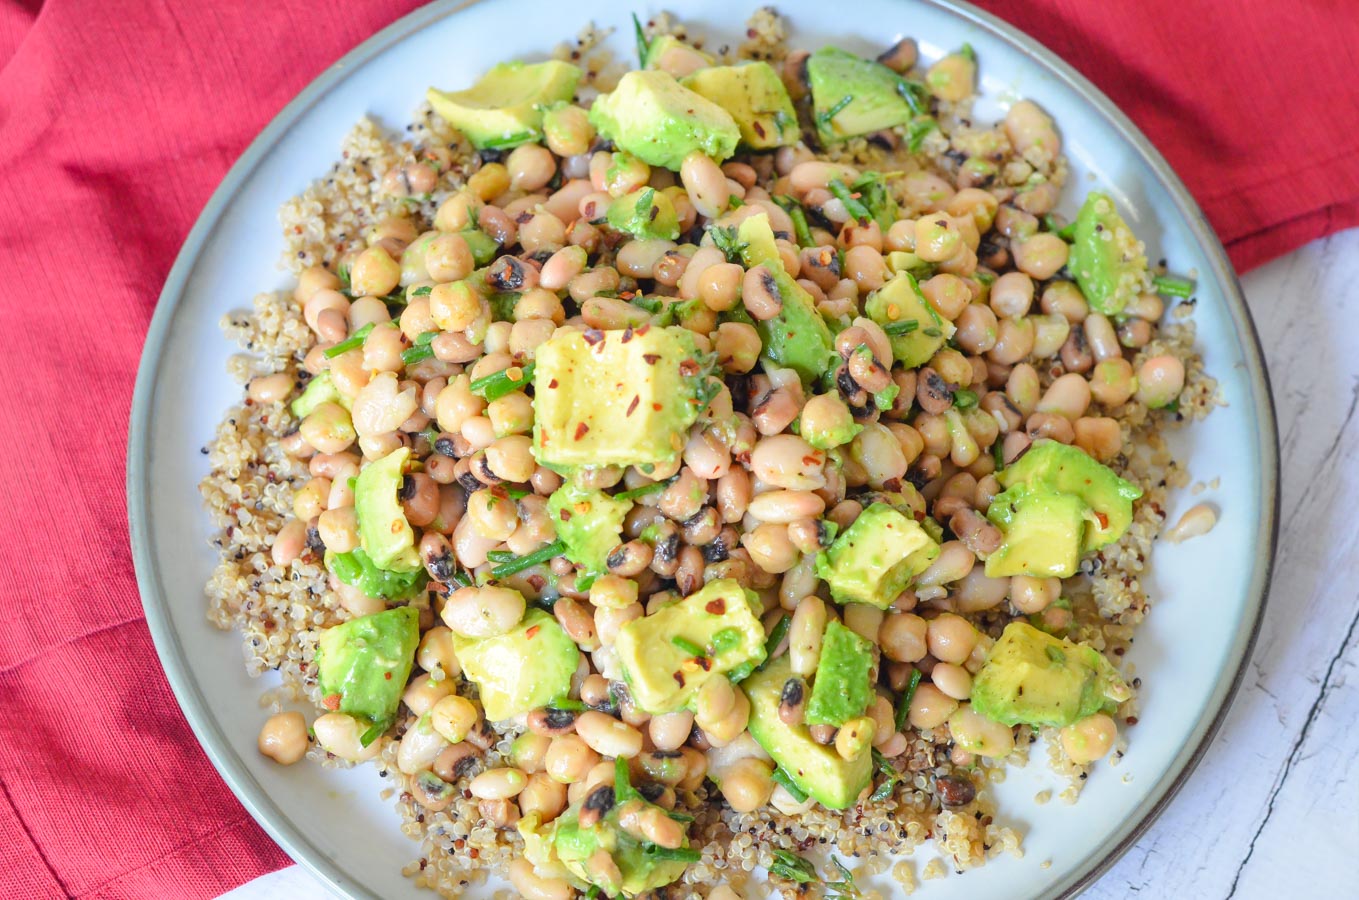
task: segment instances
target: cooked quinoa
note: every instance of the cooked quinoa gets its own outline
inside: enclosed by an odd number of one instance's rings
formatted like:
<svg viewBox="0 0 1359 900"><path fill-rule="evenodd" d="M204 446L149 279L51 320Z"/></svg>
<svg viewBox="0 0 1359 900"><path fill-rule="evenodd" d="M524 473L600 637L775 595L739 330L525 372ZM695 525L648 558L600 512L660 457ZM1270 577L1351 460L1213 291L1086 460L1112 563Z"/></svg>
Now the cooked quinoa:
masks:
<svg viewBox="0 0 1359 900"><path fill-rule="evenodd" d="M421 848L404 871L418 884L450 897L507 872L519 891L568 897L575 872L532 870L518 824L532 812L541 826L615 781L613 762L578 739L583 768L546 783L551 747L566 734L535 711L487 723L477 688L452 653L461 609L501 583L552 615L584 651L562 713L603 709L640 737L627 770L651 803L687 818L683 874L654 897L740 896L756 877L799 896L819 894L786 854L835 855L868 875L888 874L900 893L1023 847L989 791L1043 734L1050 766L1068 782L1058 799L1073 803L1098 757L1116 765L1133 733L1140 680L1124 668L1127 692L1093 732L1099 748L1073 760L1071 728L958 718L970 705L934 684L970 683L1016 621L1092 648L1118 666L1151 604L1141 579L1166 518L1168 492L1191 482L1164 442L1165 430L1206 416L1221 399L1194 348L1193 300L1164 309L1145 268L1123 270L1118 290L1135 295L1118 317L1093 313L1069 268L1045 259L1068 224L1053 212L1068 173L1049 121L1032 103L997 125L973 121L970 49L925 68L908 40L884 51L883 63L930 92L927 117L824 146L818 143L805 52L787 48L783 20L769 8L756 11L739 46L710 46L665 14L645 24L646 37L685 41L679 59L768 60L795 101L805 140L773 151L737 153L722 171L732 199L715 222L696 213L695 185L588 138L582 153L561 152L550 132L539 154L479 151L425 102L400 133L364 118L345 139L334 167L281 209L285 267L300 279L296 291L257 295L252 310L224 316L222 330L243 349L228 366L246 396L218 425L201 490L215 526L219 563L207 587L210 621L241 633L247 671L280 675L259 744L275 760L343 767L369 759L385 773L405 831ZM624 684L614 642L621 626L726 577L752 592L765 634L810 615L870 632L873 700L827 736L846 760L869 753L867 745L841 751L839 733L864 720L876 755L871 781L845 810L797 798L743 723L679 711L647 716ZM688 449L670 465L601 468L580 476L592 490L624 489L634 502L606 571L594 572L564 556L545 507L564 479L543 465L508 479L491 462L527 452L528 423L493 420L466 385L491 375L520 385L544 340L583 330L589 343L670 327L719 352L704 402L726 404L729 428L710 410L688 433L723 460L711 469ZM1085 554L1070 578L982 577L1003 533L982 514L1002 489L994 474L1043 440L1080 447L1139 490L1127 529L1113 542ZM785 266L803 268L802 288L838 334L827 381L790 381L767 361L742 363L718 323L765 318L740 252L714 248L720 228L765 212ZM408 608L422 640L397 718L370 744L318 673L318 648L327 630L394 608ZM831 593L815 563L869 506L887 502L931 523L936 554L881 611ZM412 453L398 499L417 536L416 590L396 600L370 595L337 575L328 553L358 547L353 477L403 447ZM496 237L499 274L546 281L552 266L570 269L558 289L501 287L513 305L478 324L447 327L441 274L411 247L469 226ZM629 179L670 195L683 226L680 239L633 238L566 203L566 222L540 205L581 179ZM919 277L924 297L958 331L924 363L894 367L888 334L864 310L887 277ZM816 159L883 176L889 222L863 218L825 182L797 190ZM614 89L628 68L598 50L605 33L589 26L553 55L581 68L578 103ZM816 459L808 489L759 469L733 489L721 473L753 469L752 448L779 435ZM895 445L882 449L857 436L826 452L809 444L813 416L796 415L815 394ZM325 372L342 394L348 438L294 413L291 403ZM892 638L919 618L921 637L962 627L968 650L950 664ZM476 721L456 743L421 725L449 697L464 697ZM814 509L762 522L748 511L752 493L780 490ZM683 275L691 259L732 267L739 283L709 287ZM651 779L679 722L683 777ZM476 531L499 498L513 520L495 538ZM921 260L915 242L938 239L959 249L936 264ZM549 558L511 577L491 570L547 548ZM728 752L719 788L703 751L727 741ZM675 538L669 557L645 543L646 528ZM499 786L528 776L534 799ZM948 430L970 408L969 439ZM489 498L487 514L467 512L468 497ZM1122 234L1124 259L1143 253L1135 239ZM387 396L363 395L394 371ZM398 387L414 398L394 416ZM815 666L793 672L815 688ZM696 489L693 510L674 486ZM1091 386L1097 372L1123 384ZM771 657L796 653L775 639ZM569 266L573 246L590 266ZM347 339L356 349L325 353Z"/></svg>

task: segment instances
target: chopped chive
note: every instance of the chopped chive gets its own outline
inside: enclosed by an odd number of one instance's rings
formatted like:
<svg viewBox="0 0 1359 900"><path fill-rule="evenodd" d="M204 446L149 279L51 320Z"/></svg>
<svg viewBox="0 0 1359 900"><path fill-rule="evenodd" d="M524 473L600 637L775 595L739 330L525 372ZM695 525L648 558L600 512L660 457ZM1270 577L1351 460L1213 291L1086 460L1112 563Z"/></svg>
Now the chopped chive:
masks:
<svg viewBox="0 0 1359 900"><path fill-rule="evenodd" d="M504 489L508 496L516 500L521 499L529 495L532 491L522 488L518 488L509 486L505 486Z"/></svg>
<svg viewBox="0 0 1359 900"><path fill-rule="evenodd" d="M1063 240L1069 243L1074 239L1075 226L1074 222L1063 226L1054 214L1048 213L1042 217L1043 224L1046 229Z"/></svg>
<svg viewBox="0 0 1359 900"><path fill-rule="evenodd" d="M412 365L434 356L434 352L431 346L432 340L440 334L437 330L424 332L419 335L412 346L402 352L402 361L407 365Z"/></svg>
<svg viewBox="0 0 1359 900"><path fill-rule="evenodd" d="M432 293L432 286L428 285L424 285L413 289L409 294L414 297L427 296Z"/></svg>
<svg viewBox="0 0 1359 900"><path fill-rule="evenodd" d="M808 794L797 785L783 768L780 766L775 768L772 778L776 783L782 786L796 801L800 803L808 799Z"/></svg>
<svg viewBox="0 0 1359 900"><path fill-rule="evenodd" d="M581 700L566 697L562 697L552 701L546 705L550 708L565 711L584 711L591 708Z"/></svg>
<svg viewBox="0 0 1359 900"><path fill-rule="evenodd" d="M470 587L473 583L471 578L466 572L456 572L451 580L455 584L461 587Z"/></svg>
<svg viewBox="0 0 1359 900"><path fill-rule="evenodd" d="M765 644L765 663L761 664L760 669L772 659L775 651L787 635L791 624L791 618L787 615L783 615L773 628Z"/></svg>
<svg viewBox="0 0 1359 900"><path fill-rule="evenodd" d="M702 858L701 851L690 848L666 848L646 841L643 846L646 855L657 859L681 861L688 863L697 862Z"/></svg>
<svg viewBox="0 0 1359 900"><path fill-rule="evenodd" d="M809 861L786 850L777 849L772 852L776 860L769 868L770 873L784 879L802 884L806 884L818 879L815 869Z"/></svg>
<svg viewBox="0 0 1359 900"><path fill-rule="evenodd" d="M815 246L805 212L800 203L793 198L782 195L773 197L775 203L788 213L793 222L795 237L800 247L810 247Z"/></svg>
<svg viewBox="0 0 1359 900"><path fill-rule="evenodd" d="M488 560L497 563L503 563L512 561L517 557L514 552L506 550L490 550L486 555Z"/></svg>
<svg viewBox="0 0 1359 900"><path fill-rule="evenodd" d="M818 117L818 122L824 125L829 125L832 119L850 104L853 100L853 94L847 94L838 101Z"/></svg>
<svg viewBox="0 0 1359 900"><path fill-rule="evenodd" d="M589 573L577 578L575 585L576 590L582 592L588 592L598 578L597 573Z"/></svg>
<svg viewBox="0 0 1359 900"><path fill-rule="evenodd" d="M749 661L730 670L726 673L728 680L734 684L738 684L747 678L754 672L756 667Z"/></svg>
<svg viewBox="0 0 1359 900"><path fill-rule="evenodd" d="M615 779L614 788L615 802L620 805L634 798L640 798L640 794L631 785L628 765L626 759L620 756L615 758Z"/></svg>
<svg viewBox="0 0 1359 900"><path fill-rule="evenodd" d="M691 823L695 820L694 816L674 810L666 810L666 814L674 820L686 824Z"/></svg>
<svg viewBox="0 0 1359 900"><path fill-rule="evenodd" d="M633 500L654 493L662 491L669 487L674 478L665 480L654 482L631 489L623 491L613 495L613 499L618 500Z"/></svg>
<svg viewBox="0 0 1359 900"><path fill-rule="evenodd" d="M1196 284L1193 280L1174 276L1165 275L1154 277L1153 286L1157 293L1165 295L1187 298L1191 296L1196 288Z"/></svg>
<svg viewBox="0 0 1359 900"><path fill-rule="evenodd" d="M903 691L896 712L895 723L896 729L899 731L905 726L911 702L921 680L921 673L919 669L913 669L906 687Z"/></svg>
<svg viewBox="0 0 1359 900"><path fill-rule="evenodd" d="M374 328L374 322L360 328L345 340L338 343L323 352L327 359L332 359L344 353L362 346L364 341Z"/></svg>
<svg viewBox="0 0 1359 900"><path fill-rule="evenodd" d="M974 49L969 42L963 43L958 52L960 55L969 60L975 62L977 57Z"/></svg>
<svg viewBox="0 0 1359 900"><path fill-rule="evenodd" d="M686 638L677 635L671 638L671 643L682 651L694 657L701 657L705 656L703 648Z"/></svg>
<svg viewBox="0 0 1359 900"><path fill-rule="evenodd" d="M741 632L735 628L724 628L715 633L709 646L711 652L707 655L717 656L739 645L741 641Z"/></svg>
<svg viewBox="0 0 1359 900"><path fill-rule="evenodd" d="M915 319L908 319L892 322L882 327L884 332L890 336L901 336L912 333L918 329L920 323Z"/></svg>
<svg viewBox="0 0 1359 900"><path fill-rule="evenodd" d="M917 117L911 121L908 127L908 149L913 153L919 152L922 148L924 139L933 131L937 129L937 123L935 119L928 117Z"/></svg>
<svg viewBox="0 0 1359 900"><path fill-rule="evenodd" d="M566 548L565 542L558 540L538 550L514 560L502 564L492 569L490 575L495 578L503 578L540 564L545 563L562 554Z"/></svg>
<svg viewBox="0 0 1359 900"><path fill-rule="evenodd" d="M938 337L942 336L942 332L940 328L931 326L924 329L922 333L932 337Z"/></svg>
<svg viewBox="0 0 1359 900"><path fill-rule="evenodd" d="M954 392L953 401L955 408L962 410L969 409L977 405L978 397L976 393L967 389L959 389Z"/></svg>
<svg viewBox="0 0 1359 900"><path fill-rule="evenodd" d="M643 67L647 65L650 48L650 43L646 38L642 24L634 12L632 16L639 60L639 65Z"/></svg>
<svg viewBox="0 0 1359 900"><path fill-rule="evenodd" d="M507 374L515 368L514 366L477 379L470 384L471 390L488 401L494 401L504 397L528 384L532 377L537 362L530 362L519 369L521 375L516 379Z"/></svg>
<svg viewBox="0 0 1359 900"><path fill-rule="evenodd" d="M832 179L829 186L833 195L842 201L850 215L855 219L861 221L872 218L872 214L866 205L854 195L850 188L841 179Z"/></svg>
<svg viewBox="0 0 1359 900"><path fill-rule="evenodd" d="M897 82L896 91L907 104L914 116L922 116L927 110L926 101L927 93L925 85L919 82L903 78Z"/></svg>

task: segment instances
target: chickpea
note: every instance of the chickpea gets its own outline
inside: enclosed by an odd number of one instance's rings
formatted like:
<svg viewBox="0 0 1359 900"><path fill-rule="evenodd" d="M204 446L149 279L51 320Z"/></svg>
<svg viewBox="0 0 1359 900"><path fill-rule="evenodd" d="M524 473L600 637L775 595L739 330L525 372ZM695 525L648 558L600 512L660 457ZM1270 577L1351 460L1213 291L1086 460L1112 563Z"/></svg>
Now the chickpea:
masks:
<svg viewBox="0 0 1359 900"><path fill-rule="evenodd" d="M511 189L531 193L545 187L556 172L556 162L551 151L547 148L533 143L525 143L512 150L506 160L505 165L509 175Z"/></svg>
<svg viewBox="0 0 1359 900"><path fill-rule="evenodd" d="M1039 232L1011 247L1016 267L1022 272L1041 281L1051 278L1066 264L1070 246L1057 235L1046 232Z"/></svg>
<svg viewBox="0 0 1359 900"><path fill-rule="evenodd" d="M905 663L914 663L924 658L928 651L927 635L928 623L922 618L913 614L893 612L885 616L879 630L878 640L884 656L893 661Z"/></svg>
<svg viewBox="0 0 1359 900"><path fill-rule="evenodd" d="M941 661L957 664L965 662L977 644L978 634L975 628L965 619L950 613L946 613L928 622L928 644L930 654Z"/></svg>
<svg viewBox="0 0 1359 900"><path fill-rule="evenodd" d="M934 685L928 682L919 684L912 698L908 713L908 722L917 729L932 729L944 724L958 708L960 702L945 694Z"/></svg>
<svg viewBox="0 0 1359 900"><path fill-rule="evenodd" d="M771 766L762 760L754 758L746 758L738 761L724 774L721 783L721 791L724 798L734 811L741 813L752 812L764 806L769 800L774 788Z"/></svg>
<svg viewBox="0 0 1359 900"><path fill-rule="evenodd" d="M1095 459L1106 463L1112 460L1122 452L1123 442L1121 427L1116 419L1105 417L1082 417L1073 422L1073 443Z"/></svg>
<svg viewBox="0 0 1359 900"><path fill-rule="evenodd" d="M399 283L401 275L401 266L382 246L373 246L362 251L354 262L350 274L352 291L355 295L380 297L391 293Z"/></svg>
<svg viewBox="0 0 1359 900"><path fill-rule="evenodd" d="M949 732L956 746L969 753L992 758L1007 757L1014 748L1014 737L1012 728L986 718L973 710L969 703L959 707L948 719Z"/></svg>
<svg viewBox="0 0 1359 900"><path fill-rule="evenodd" d="M1176 357L1165 355L1147 359L1138 367L1136 399L1150 408L1160 408L1168 405L1177 399L1184 388L1185 380L1185 369L1183 363Z"/></svg>
<svg viewBox="0 0 1359 900"><path fill-rule="evenodd" d="M292 765L304 756L309 746L306 722L302 714L294 711L273 714L265 723L261 729L257 742L259 751L264 755L283 765Z"/></svg>
<svg viewBox="0 0 1359 900"><path fill-rule="evenodd" d="M951 258L958 253L963 244L962 235L950 216L943 214L925 215L916 220L914 242L916 256L927 262L942 262Z"/></svg>

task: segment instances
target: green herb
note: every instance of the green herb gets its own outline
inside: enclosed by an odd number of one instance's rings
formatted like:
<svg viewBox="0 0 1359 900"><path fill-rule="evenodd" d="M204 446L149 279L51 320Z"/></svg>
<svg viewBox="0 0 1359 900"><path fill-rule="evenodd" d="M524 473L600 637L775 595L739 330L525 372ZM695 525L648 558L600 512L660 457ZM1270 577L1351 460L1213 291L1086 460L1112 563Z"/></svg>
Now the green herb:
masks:
<svg viewBox="0 0 1359 900"><path fill-rule="evenodd" d="M667 848L648 842L643 842L644 854L656 859L680 861L688 863L697 862L703 857L699 850L690 848Z"/></svg>
<svg viewBox="0 0 1359 900"><path fill-rule="evenodd" d="M650 43L647 39L642 24L634 12L632 19L634 24L635 36L639 61L639 66L644 68L647 63L650 50Z"/></svg>
<svg viewBox="0 0 1359 900"><path fill-rule="evenodd" d="M566 697L562 697L552 701L546 705L550 708L565 711L573 711L577 712L589 710L591 708L581 700Z"/></svg>
<svg viewBox="0 0 1359 900"><path fill-rule="evenodd" d="M837 857L831 856L831 862L841 876L839 880L826 883L826 900L858 900L863 897L855 883L853 872L846 867Z"/></svg>
<svg viewBox="0 0 1359 900"><path fill-rule="evenodd" d="M879 173L870 171L864 174L849 187L858 195L874 220L878 223L884 234L890 229L899 216L899 209L896 201L888 189L885 177Z"/></svg>
<svg viewBox="0 0 1359 900"><path fill-rule="evenodd" d="M531 491L523 488L518 488L510 486L504 486L504 490L508 496L516 500L521 499L531 494Z"/></svg>
<svg viewBox="0 0 1359 900"><path fill-rule="evenodd" d="M712 237L714 246L721 251L729 262L741 264L743 251L748 248L748 242L738 241L738 230L736 226L713 226L708 228L708 234Z"/></svg>
<svg viewBox="0 0 1359 900"><path fill-rule="evenodd" d="M575 586L576 590L582 592L588 592L599 576L595 573L589 573L577 578Z"/></svg>
<svg viewBox="0 0 1359 900"><path fill-rule="evenodd" d="M960 410L965 410L976 406L978 401L978 397L976 393L967 389L960 389L953 392L953 405Z"/></svg>
<svg viewBox="0 0 1359 900"><path fill-rule="evenodd" d="M665 810L667 815L674 820L683 823L691 823L695 820L694 816L674 810Z"/></svg>
<svg viewBox="0 0 1359 900"><path fill-rule="evenodd" d="M899 385L893 383L883 390L873 395L874 403L877 409L884 412L891 409L900 391Z"/></svg>
<svg viewBox="0 0 1359 900"><path fill-rule="evenodd" d="M882 327L884 332L890 336L901 336L912 333L918 329L920 323L915 319L908 319L892 322Z"/></svg>
<svg viewBox="0 0 1359 900"><path fill-rule="evenodd" d="M808 799L808 794L799 787L794 782L785 770L781 766L774 769L772 777L775 782L780 785L793 797L796 802L801 803Z"/></svg>
<svg viewBox="0 0 1359 900"><path fill-rule="evenodd" d="M872 755L876 768L884 777L883 781L870 796L870 801L881 802L889 798L892 794L896 784L902 780L902 776L878 750L874 749ZM902 725L897 725L899 730Z"/></svg>
<svg viewBox="0 0 1359 900"><path fill-rule="evenodd" d="M912 120L908 126L907 135L908 150L913 153L919 152L922 148L924 139L937 128L937 123L933 118L925 117L919 117Z"/></svg>
<svg viewBox="0 0 1359 900"><path fill-rule="evenodd" d="M832 119L850 104L853 100L853 95L849 94L844 96L836 103L817 117L817 122L823 126L829 126Z"/></svg>
<svg viewBox="0 0 1359 900"><path fill-rule="evenodd" d="M472 586L473 582L472 578L466 572L456 572L452 579L452 583L456 584L460 587L467 587Z"/></svg>
<svg viewBox="0 0 1359 900"><path fill-rule="evenodd" d="M634 500L644 496L662 491L669 487L676 478L672 478L647 484L631 489L623 491L612 496L614 500Z"/></svg>
<svg viewBox="0 0 1359 900"><path fill-rule="evenodd" d="M756 670L756 666L751 662L746 662L739 666L730 670L726 673L728 680L735 684L739 683L747 678Z"/></svg>
<svg viewBox="0 0 1359 900"><path fill-rule="evenodd" d="M516 560L506 562L492 569L491 576L495 578L504 578L537 565L547 562L565 552L566 546L563 541L558 540L534 552L521 557Z"/></svg>
<svg viewBox="0 0 1359 900"><path fill-rule="evenodd" d="M801 884L805 884L820 880L811 862L793 853L777 848L773 853L775 860L769 867L770 874L783 879Z"/></svg>
<svg viewBox="0 0 1359 900"><path fill-rule="evenodd" d="M509 372L516 368L514 366L477 379L471 383L470 387L473 392L492 402L510 394L528 384L532 377L537 362L532 361L520 368L520 375L517 379L510 376Z"/></svg>
<svg viewBox="0 0 1359 900"><path fill-rule="evenodd" d="M615 776L614 789L615 803L621 805L633 799L641 799L641 794L630 784L630 776L627 762L625 758L621 756L615 759Z"/></svg>
<svg viewBox="0 0 1359 900"><path fill-rule="evenodd" d="M527 130L490 139L483 143L483 149L508 149L533 140L535 136L533 132Z"/></svg>
<svg viewBox="0 0 1359 900"><path fill-rule="evenodd" d="M424 285L416 288L411 291L410 296L416 297L423 296L428 296L432 291L432 286L428 285Z"/></svg>
<svg viewBox="0 0 1359 900"><path fill-rule="evenodd" d="M973 276L977 281L984 285L989 286L994 283L997 277L994 273L986 270L978 269Z"/></svg>
<svg viewBox="0 0 1359 900"><path fill-rule="evenodd" d="M496 563L504 563L513 561L518 556L514 552L507 550L492 550L487 552L486 556L489 561Z"/></svg>
<svg viewBox="0 0 1359 900"><path fill-rule="evenodd" d="M671 643L679 649L692 657L701 657L705 656L704 649L695 643L681 636L676 635L671 637Z"/></svg>
<svg viewBox="0 0 1359 900"><path fill-rule="evenodd" d="M788 202L779 204L785 208L793 222L795 237L800 247L808 248L816 245L810 230L809 224L804 210L800 204L788 197Z"/></svg>
<svg viewBox="0 0 1359 900"><path fill-rule="evenodd" d="M795 123L794 120L784 110L780 109L775 111L773 115L775 126L781 133Z"/></svg>
<svg viewBox="0 0 1359 900"><path fill-rule="evenodd" d="M341 292L350 297L352 288L351 274L348 266L342 265L337 268L337 276L340 281L341 287Z"/></svg>
<svg viewBox="0 0 1359 900"><path fill-rule="evenodd" d="M1157 293L1164 295L1186 298L1191 297L1196 287L1196 283L1190 279L1167 275L1153 278L1153 286Z"/></svg>
<svg viewBox="0 0 1359 900"><path fill-rule="evenodd" d="M1173 413L1178 413L1180 409L1180 403L1179 398L1177 398L1160 408L1166 411Z"/></svg>
<svg viewBox="0 0 1359 900"><path fill-rule="evenodd" d="M918 116L924 115L928 110L928 92L926 86L920 82L902 78L897 82L896 91L907 104L913 115Z"/></svg>
<svg viewBox="0 0 1359 900"><path fill-rule="evenodd" d="M597 900L601 895L601 889L596 885L590 885L585 895L588 900Z"/></svg>
<svg viewBox="0 0 1359 900"><path fill-rule="evenodd" d="M791 623L791 616L783 615L771 631L765 645L765 662L760 665L761 670L774 656L775 652L779 645L787 636Z"/></svg>
<svg viewBox="0 0 1359 900"><path fill-rule="evenodd" d="M857 197L853 193L849 187L840 179L832 179L829 185L832 194L842 202L852 218L861 222L872 219L872 214L866 205Z"/></svg>
<svg viewBox="0 0 1359 900"><path fill-rule="evenodd" d="M992 448L993 457L995 461L996 471L1004 470L1004 455L1003 442L998 439Z"/></svg>
<svg viewBox="0 0 1359 900"><path fill-rule="evenodd" d="M974 48L972 47L970 43L964 42L957 53L970 61L975 62L977 58Z"/></svg>
<svg viewBox="0 0 1359 900"><path fill-rule="evenodd" d="M724 628L715 633L709 645L709 655L715 657L741 644L741 632L735 628Z"/></svg>
<svg viewBox="0 0 1359 900"><path fill-rule="evenodd" d="M652 315L659 314L662 310L664 305L660 299L656 298L648 298L639 293L630 300L631 304Z"/></svg>
<svg viewBox="0 0 1359 900"><path fill-rule="evenodd" d="M733 210L741 207L744 205L744 201L732 193L729 198L728 208Z"/></svg>
<svg viewBox="0 0 1359 900"><path fill-rule="evenodd" d="M649 187L642 191L635 206L635 214L639 219L644 220L648 219L655 195L655 189Z"/></svg>
<svg viewBox="0 0 1359 900"><path fill-rule="evenodd" d="M923 329L922 333L932 337L940 337L942 333L941 329L937 327L931 326Z"/></svg>
<svg viewBox="0 0 1359 900"><path fill-rule="evenodd" d="M1075 228L1075 222L1062 226L1054 214L1049 213L1042 216L1042 223L1047 230L1070 244L1074 238Z"/></svg>
<svg viewBox="0 0 1359 900"><path fill-rule="evenodd" d="M434 353L431 346L432 340L440 334L439 330L422 332L416 339L413 346L403 351L402 356L403 363L409 366L433 357Z"/></svg>
<svg viewBox="0 0 1359 900"><path fill-rule="evenodd" d="M338 343L324 351L324 356L328 359L332 359L351 350L361 347L364 341L374 328L374 322L360 328L345 340Z"/></svg>
<svg viewBox="0 0 1359 900"><path fill-rule="evenodd" d="M906 723L911 702L921 680L921 671L913 668L908 682L902 693L895 716L895 727L899 732Z"/></svg>

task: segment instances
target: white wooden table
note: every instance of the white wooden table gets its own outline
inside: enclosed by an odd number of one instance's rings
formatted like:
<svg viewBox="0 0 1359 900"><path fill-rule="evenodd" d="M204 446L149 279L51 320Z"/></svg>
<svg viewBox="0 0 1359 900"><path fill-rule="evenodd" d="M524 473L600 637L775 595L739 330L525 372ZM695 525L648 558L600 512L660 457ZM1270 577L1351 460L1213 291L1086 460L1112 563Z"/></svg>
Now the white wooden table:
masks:
<svg viewBox="0 0 1359 900"><path fill-rule="evenodd" d="M1283 474L1279 548L1266 618L1245 684L1211 749L1186 786L1138 844L1084 895L1093 900L1123 900L1130 897L1211 900L1294 897L1359 898L1359 680L1350 680L1359 661L1359 367L1359 232L1359 228L1313 243L1244 277L1243 283L1266 353L1279 420ZM331 900L331 895L296 865L257 880L226 895L231 900Z"/></svg>

